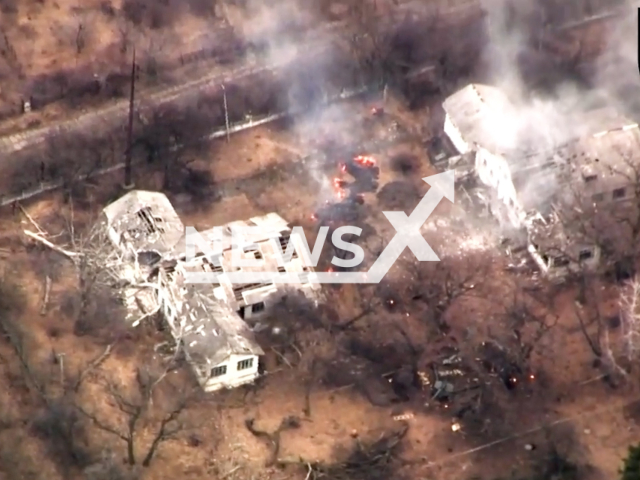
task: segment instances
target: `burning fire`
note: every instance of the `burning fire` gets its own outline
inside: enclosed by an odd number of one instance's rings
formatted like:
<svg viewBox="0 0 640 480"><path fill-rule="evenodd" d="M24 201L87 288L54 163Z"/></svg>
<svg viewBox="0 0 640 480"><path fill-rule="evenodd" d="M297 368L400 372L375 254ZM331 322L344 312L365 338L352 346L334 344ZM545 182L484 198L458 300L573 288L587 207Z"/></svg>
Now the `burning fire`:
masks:
<svg viewBox="0 0 640 480"><path fill-rule="evenodd" d="M338 199L341 200L345 199L346 195L344 188L347 182L337 177L333 179L333 185Z"/></svg>
<svg viewBox="0 0 640 480"><path fill-rule="evenodd" d="M360 205L364 204L364 196L360 193L353 191L353 185L358 183L358 174L357 167L355 172L349 167L354 167L358 165L365 168L373 168L377 164L373 156L366 155L353 156L352 163L339 163L340 174L332 179L331 183L335 193L338 203L348 200L356 204ZM355 177L356 181L351 183L341 177L348 172ZM312 221L318 221L318 212L309 215ZM327 208L336 201L325 200ZM371 172L377 175L375 170Z"/></svg>
<svg viewBox="0 0 640 480"><path fill-rule="evenodd" d="M354 157L354 161L360 165L369 168L373 167L377 164L376 163L375 159L371 156L364 155L361 155Z"/></svg>

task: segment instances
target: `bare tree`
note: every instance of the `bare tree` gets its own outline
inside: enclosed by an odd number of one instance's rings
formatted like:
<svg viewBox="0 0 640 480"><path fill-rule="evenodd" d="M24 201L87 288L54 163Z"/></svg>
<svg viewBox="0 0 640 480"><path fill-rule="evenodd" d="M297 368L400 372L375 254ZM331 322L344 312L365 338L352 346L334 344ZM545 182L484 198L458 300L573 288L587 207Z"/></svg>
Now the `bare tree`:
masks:
<svg viewBox="0 0 640 480"><path fill-rule="evenodd" d="M114 165L119 160L118 155L119 147L117 134L113 131L113 127L106 126L106 131L97 136L62 132L52 132L44 140L42 149L29 149L20 161L7 172L7 179L11 182L7 187L7 191L16 193L52 182L61 182L66 191L75 189L85 181L105 168ZM104 125L96 125L97 130L101 130Z"/></svg>
<svg viewBox="0 0 640 480"><path fill-rule="evenodd" d="M52 135L47 140L44 158L48 179L53 180L63 178L69 189L75 182L86 179L100 169L116 163L117 145L114 136L108 132L98 136L78 134L74 135Z"/></svg>
<svg viewBox="0 0 640 480"><path fill-rule="evenodd" d="M55 244L48 239L48 233L31 219L37 232L25 229L24 233L30 238L68 258L74 266L77 276L77 295L68 295L64 303L67 314L75 318L74 331L77 335L93 334L108 332L108 344L118 340L119 336L127 327L121 320L127 317L124 299L125 288L156 289L157 285L147 282L145 276L128 276L123 273L129 263L135 269L139 266L137 255L132 252L126 252L114 246L109 236L105 218L100 218L85 229L79 229L74 219L73 201L69 201L70 218L67 219L66 244ZM132 324L137 325L136 321L134 317ZM145 313L144 318L151 315Z"/></svg>
<svg viewBox="0 0 640 480"><path fill-rule="evenodd" d="M53 457L63 470L68 473L71 467L84 467L90 463L90 456L84 435L84 426L74 406L75 393L89 372L98 366L111 351L111 347L81 370L74 379L69 369L64 370L62 364L59 364L61 376L46 374L41 365L36 363L30 350L31 344L27 334L21 330L21 324L16 320L21 308L21 295L18 287L5 279L0 284L1 296L3 305L0 309L3 313L0 317L0 331L12 346L26 385L34 395L34 405L36 410L31 422L32 432L42 439ZM61 361L54 352L50 359L55 364Z"/></svg>
<svg viewBox="0 0 640 480"><path fill-rule="evenodd" d="M563 191L568 193L557 200L556 211L568 236L578 236L588 240L600 247L605 264L618 267L624 263L634 274L638 257L638 247L640 243L640 207L635 200L640 199L640 163L635 153L640 145L635 139L628 149L615 149L610 160L598 160L597 170L603 174L601 180L595 179L599 189L595 193L580 182L570 180L570 185L564 185ZM580 164L571 167L580 171ZM610 191L602 190L610 187Z"/></svg>
<svg viewBox="0 0 640 480"><path fill-rule="evenodd" d="M623 335L627 357L630 362L637 360L640 356L640 281L637 276L630 281L621 289L620 296L620 319L622 323L623 331Z"/></svg>
<svg viewBox="0 0 640 480"><path fill-rule="evenodd" d="M122 308L118 308L120 304L117 300L122 281L120 271L124 261L122 253L115 248L108 237L107 227L104 221L98 221L84 234L77 235L71 229L71 250L80 253L73 258L78 277L78 283L79 303L74 331L78 334L92 331L96 328L110 328L125 316ZM108 323L107 319L115 319Z"/></svg>
<svg viewBox="0 0 640 480"><path fill-rule="evenodd" d="M122 425L116 426L105 420L101 419L99 414L91 411L82 406L77 406L78 410L98 428L119 438L126 444L127 462L131 465L136 465L138 461L136 448L141 426L145 424L152 424L155 431L152 441L147 447L141 463L145 467L149 466L158 448L162 442L175 438L177 434L184 430L185 426L182 420L183 414L194 397L194 392L190 391L185 392L175 387L170 393L175 396L168 401L168 406L161 408L158 402L154 401L158 387L165 379L167 370L158 375L151 375L147 370L137 369L135 377L135 384L133 389L126 389L111 382L107 382L106 388L110 397L114 402L122 420Z"/></svg>
<svg viewBox="0 0 640 480"><path fill-rule="evenodd" d="M384 24L377 12L375 2L362 1L353 3L349 12L354 28L349 30L347 39L353 55L360 66L365 78L374 81L380 85L385 85L395 79L398 70L398 66L392 56L391 39L384 29Z"/></svg>
<svg viewBox="0 0 640 480"><path fill-rule="evenodd" d="M523 286L515 284L513 289L504 306L504 311L500 314L504 320L506 339L501 344L508 345L509 350L514 352L517 364L522 367L526 367L536 347L545 336L557 325L558 317L549 310L553 303L553 293L545 288L543 294L534 295L527 293Z"/></svg>
<svg viewBox="0 0 640 480"><path fill-rule="evenodd" d="M197 196L207 192L212 181L209 171L201 170L194 168L193 164L197 157L197 153L206 146L206 136L210 130L211 122L217 120L211 118L206 110L202 109L195 105L181 106L167 106L152 110L138 134L134 142L134 149L142 147L148 161L162 170L164 181L163 188L171 191L186 191Z"/></svg>
<svg viewBox="0 0 640 480"><path fill-rule="evenodd" d="M32 366L27 353L27 343L26 336L20 327L19 317L26 307L26 297L20 285L11 279L3 275L0 279L0 332L5 340L9 342L15 353L24 377L25 377L27 386L43 400L47 401L48 397L43 378L39 374Z"/></svg>
<svg viewBox="0 0 640 480"><path fill-rule="evenodd" d="M414 301L421 301L428 307L427 320L432 323L442 332L447 332L449 327L446 321L445 315L454 302L463 297L472 294L482 283L486 284L490 264L486 258L469 257L462 259L447 257L438 262L413 262L409 264L410 279L409 283L411 287L410 298Z"/></svg>
<svg viewBox="0 0 640 480"><path fill-rule="evenodd" d="M139 472L123 468L122 462L109 450L103 451L98 461L83 470L86 480L137 480Z"/></svg>
<svg viewBox="0 0 640 480"><path fill-rule="evenodd" d="M574 312L578 320L581 331L590 348L604 372L605 379L615 386L615 378L622 378L626 377L628 373L625 366L622 366L619 361L621 359L619 349L620 345L611 341L609 333L609 321L603 314L601 306L602 302L601 296L592 281L588 283L587 297L589 300L585 306L576 301ZM595 332L593 327L595 324Z"/></svg>

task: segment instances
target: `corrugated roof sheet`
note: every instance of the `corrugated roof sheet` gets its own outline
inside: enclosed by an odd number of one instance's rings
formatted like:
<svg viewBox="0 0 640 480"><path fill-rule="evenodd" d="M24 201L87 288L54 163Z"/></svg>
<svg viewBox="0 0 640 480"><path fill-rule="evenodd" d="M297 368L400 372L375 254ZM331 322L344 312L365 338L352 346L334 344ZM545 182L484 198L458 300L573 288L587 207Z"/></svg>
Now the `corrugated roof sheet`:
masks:
<svg viewBox="0 0 640 480"><path fill-rule="evenodd" d="M162 254L169 252L177 245L184 233L184 226L168 198L163 193L138 190L129 192L103 209L109 227L113 228L120 237L129 241L136 251L154 250Z"/></svg>

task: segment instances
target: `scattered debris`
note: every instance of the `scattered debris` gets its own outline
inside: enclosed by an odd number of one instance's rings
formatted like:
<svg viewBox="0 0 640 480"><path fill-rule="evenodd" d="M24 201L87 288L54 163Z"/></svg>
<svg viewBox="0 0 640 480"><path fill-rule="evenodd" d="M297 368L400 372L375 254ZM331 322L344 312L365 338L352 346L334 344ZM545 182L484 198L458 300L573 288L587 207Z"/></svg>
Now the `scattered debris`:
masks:
<svg viewBox="0 0 640 480"><path fill-rule="evenodd" d="M278 465L282 466L293 465L298 465L304 468L307 473L307 480L329 479L334 480L369 480L373 478L391 478L393 470L397 466L396 455L403 439L408 431L409 424L405 422L400 429L384 434L376 441L372 443L367 443L361 440L357 440L354 450L342 461L331 464L327 464L309 461L298 457L283 458L278 460Z"/></svg>
<svg viewBox="0 0 640 480"><path fill-rule="evenodd" d="M443 365L447 365L458 364L462 361L460 356L456 354L454 354L447 358L443 360L442 360L441 364Z"/></svg>
<svg viewBox="0 0 640 480"><path fill-rule="evenodd" d="M63 255L72 259L80 255L79 253L66 250L55 245L41 236L28 230L24 230L24 234L35 240L41 243L55 251Z"/></svg>
<svg viewBox="0 0 640 480"><path fill-rule="evenodd" d="M437 380L434 384L434 388L439 391L444 391L448 393L452 393L453 392L455 388L453 384L439 380Z"/></svg>
<svg viewBox="0 0 640 480"><path fill-rule="evenodd" d="M459 369L452 369L450 370L440 370L436 371L438 377L444 377L461 376L465 375L463 371Z"/></svg>
<svg viewBox="0 0 640 480"><path fill-rule="evenodd" d="M392 417L394 421L400 421L412 419L415 417L415 414L411 413L405 413L407 414L396 415Z"/></svg>
<svg viewBox="0 0 640 480"><path fill-rule="evenodd" d="M43 301L40 312L40 315L43 316L46 314L50 296L51 286L51 279L48 275L45 280L45 288Z"/></svg>
<svg viewBox="0 0 640 480"><path fill-rule="evenodd" d="M424 388L430 385L430 380L427 373L422 371L418 371L417 374L418 377L421 385L421 388Z"/></svg>

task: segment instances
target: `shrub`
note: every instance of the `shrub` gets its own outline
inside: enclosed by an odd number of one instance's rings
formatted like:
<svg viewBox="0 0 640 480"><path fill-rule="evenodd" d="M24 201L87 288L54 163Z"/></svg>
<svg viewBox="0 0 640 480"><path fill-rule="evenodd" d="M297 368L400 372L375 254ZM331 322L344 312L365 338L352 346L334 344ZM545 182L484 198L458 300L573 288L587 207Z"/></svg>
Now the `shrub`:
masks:
<svg viewBox="0 0 640 480"><path fill-rule="evenodd" d="M640 480L640 444L629 447L628 454L624 461L622 469L620 471L621 476L620 480Z"/></svg>

